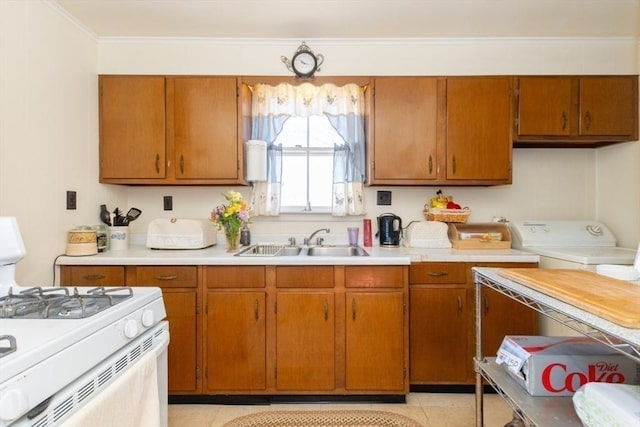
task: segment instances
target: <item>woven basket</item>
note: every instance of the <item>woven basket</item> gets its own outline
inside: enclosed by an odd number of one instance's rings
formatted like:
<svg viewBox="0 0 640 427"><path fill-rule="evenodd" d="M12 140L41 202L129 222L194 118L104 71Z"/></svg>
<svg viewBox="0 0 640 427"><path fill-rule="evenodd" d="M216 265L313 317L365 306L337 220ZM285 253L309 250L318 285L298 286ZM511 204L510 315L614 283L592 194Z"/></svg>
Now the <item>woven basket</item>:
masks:
<svg viewBox="0 0 640 427"><path fill-rule="evenodd" d="M466 223L471 212L468 208L460 209L453 209L431 208L425 208L423 211L425 218L429 221L439 221L447 223Z"/></svg>

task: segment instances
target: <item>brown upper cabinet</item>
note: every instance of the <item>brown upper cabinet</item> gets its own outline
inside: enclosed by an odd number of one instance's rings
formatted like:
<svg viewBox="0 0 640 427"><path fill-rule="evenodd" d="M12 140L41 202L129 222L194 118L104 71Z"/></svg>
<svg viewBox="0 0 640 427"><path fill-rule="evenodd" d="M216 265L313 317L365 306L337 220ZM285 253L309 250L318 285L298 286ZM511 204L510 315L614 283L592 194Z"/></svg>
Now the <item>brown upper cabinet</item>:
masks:
<svg viewBox="0 0 640 427"><path fill-rule="evenodd" d="M626 141L638 140L638 76L528 76L516 78L517 92L515 130L515 146L565 146L578 145L597 146Z"/></svg>
<svg viewBox="0 0 640 427"><path fill-rule="evenodd" d="M197 184L242 184L242 140L239 136L239 120L240 114L237 77L199 76L193 77L131 76L100 76L100 183L176 185Z"/></svg>
<svg viewBox="0 0 640 427"><path fill-rule="evenodd" d="M376 77L374 81L373 126L373 138L369 142L369 185L494 185L511 183L511 165L512 145L510 125L512 114L511 103L512 77Z"/></svg>

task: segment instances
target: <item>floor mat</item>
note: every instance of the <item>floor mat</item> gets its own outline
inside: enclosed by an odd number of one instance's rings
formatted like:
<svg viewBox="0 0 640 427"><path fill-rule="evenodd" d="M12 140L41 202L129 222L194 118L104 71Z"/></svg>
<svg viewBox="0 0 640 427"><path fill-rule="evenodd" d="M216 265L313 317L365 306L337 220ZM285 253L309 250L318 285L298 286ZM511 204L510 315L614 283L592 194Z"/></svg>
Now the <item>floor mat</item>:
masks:
<svg viewBox="0 0 640 427"><path fill-rule="evenodd" d="M222 427L423 427L421 424L407 417L389 412L365 410L328 410L324 411L265 411L240 417L227 423Z"/></svg>

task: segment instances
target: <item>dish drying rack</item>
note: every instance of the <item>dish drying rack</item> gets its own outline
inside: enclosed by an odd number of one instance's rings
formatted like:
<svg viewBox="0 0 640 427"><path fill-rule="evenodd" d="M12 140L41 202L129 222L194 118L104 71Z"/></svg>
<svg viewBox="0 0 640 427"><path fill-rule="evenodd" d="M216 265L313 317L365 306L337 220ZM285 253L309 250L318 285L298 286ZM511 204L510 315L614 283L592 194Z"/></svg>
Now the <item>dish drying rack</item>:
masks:
<svg viewBox="0 0 640 427"><path fill-rule="evenodd" d="M256 244L249 247L237 253L237 255L248 256L254 256L258 257L260 256L269 257L278 255L282 251L285 246L284 244L275 244L265 243L263 244Z"/></svg>

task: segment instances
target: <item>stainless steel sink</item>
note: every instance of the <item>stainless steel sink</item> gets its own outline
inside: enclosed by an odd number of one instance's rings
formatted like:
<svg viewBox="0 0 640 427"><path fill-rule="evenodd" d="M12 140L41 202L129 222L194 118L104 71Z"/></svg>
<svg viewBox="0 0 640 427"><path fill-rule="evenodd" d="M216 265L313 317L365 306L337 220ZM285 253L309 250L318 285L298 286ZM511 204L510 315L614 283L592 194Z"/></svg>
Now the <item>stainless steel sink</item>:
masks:
<svg viewBox="0 0 640 427"><path fill-rule="evenodd" d="M362 256L368 256L369 254L362 248L358 246L314 246L308 248L307 253L308 256L322 256L339 257Z"/></svg>
<svg viewBox="0 0 640 427"><path fill-rule="evenodd" d="M299 255L302 250L302 247L296 246L284 246L279 253L275 254L278 256L295 256Z"/></svg>
<svg viewBox="0 0 640 427"><path fill-rule="evenodd" d="M291 256L317 256L340 257L363 256L370 256L363 248L356 246L316 246L306 247L285 245L265 244L256 244L248 247L235 254L235 256L248 257L268 257Z"/></svg>

